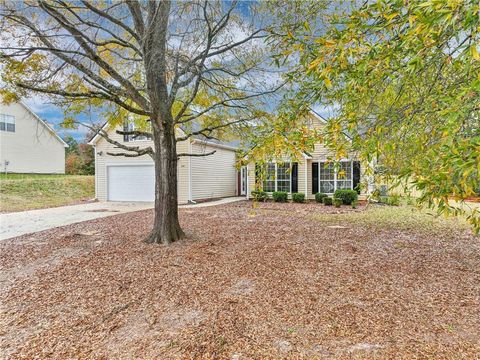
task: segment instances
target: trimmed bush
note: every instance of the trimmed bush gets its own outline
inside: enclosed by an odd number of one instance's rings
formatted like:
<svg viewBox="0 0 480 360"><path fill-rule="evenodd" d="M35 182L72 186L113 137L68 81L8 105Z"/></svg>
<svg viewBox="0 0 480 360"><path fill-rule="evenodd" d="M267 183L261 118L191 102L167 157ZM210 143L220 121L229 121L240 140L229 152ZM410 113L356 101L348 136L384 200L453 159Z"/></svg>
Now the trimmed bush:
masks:
<svg viewBox="0 0 480 360"><path fill-rule="evenodd" d="M272 195L274 202L286 202L288 197L288 193L286 192L276 191L278 192L273 192Z"/></svg>
<svg viewBox="0 0 480 360"><path fill-rule="evenodd" d="M343 200L340 198L334 198L333 201L334 206L338 208L343 204Z"/></svg>
<svg viewBox="0 0 480 360"><path fill-rule="evenodd" d="M354 190L347 190L339 189L335 191L334 196L335 199L341 199L344 205L351 205L352 203L353 202L358 200L358 193Z"/></svg>
<svg viewBox="0 0 480 360"><path fill-rule="evenodd" d="M327 196L328 197L324 197L323 200L323 204L327 206L331 206L333 204L333 200L332 198Z"/></svg>
<svg viewBox="0 0 480 360"><path fill-rule="evenodd" d="M323 203L323 199L326 197L328 197L328 195L324 193L316 193L315 196L315 201L318 203Z"/></svg>
<svg viewBox="0 0 480 360"><path fill-rule="evenodd" d="M297 203L301 203L305 202L305 194L303 193L292 193L292 198L293 202Z"/></svg>
<svg viewBox="0 0 480 360"><path fill-rule="evenodd" d="M252 198L256 201L260 201L264 202L267 200L268 196L266 192L262 191L253 191L251 192Z"/></svg>
<svg viewBox="0 0 480 360"><path fill-rule="evenodd" d="M378 199L380 203L392 206L399 206L400 204L400 198L398 195L395 195L391 196L382 196Z"/></svg>

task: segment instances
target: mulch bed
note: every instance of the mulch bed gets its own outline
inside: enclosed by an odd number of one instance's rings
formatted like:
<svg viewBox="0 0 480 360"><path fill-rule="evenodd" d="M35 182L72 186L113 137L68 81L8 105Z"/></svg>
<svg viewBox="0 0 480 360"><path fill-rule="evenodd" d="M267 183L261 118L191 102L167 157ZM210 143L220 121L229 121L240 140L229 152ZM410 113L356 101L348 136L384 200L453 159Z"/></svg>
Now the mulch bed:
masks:
<svg viewBox="0 0 480 360"><path fill-rule="evenodd" d="M360 223L348 223L348 213L371 210L327 207L315 204L260 204L255 210L248 201L221 206L180 210L181 223L189 238L169 246L147 245L141 241L152 227L152 210L117 215L0 242L0 358L163 359L289 359L478 358L480 351L480 242L469 231L459 227L444 231L421 231L371 226L365 227ZM340 228L328 228L311 214L326 213L346 213Z"/></svg>

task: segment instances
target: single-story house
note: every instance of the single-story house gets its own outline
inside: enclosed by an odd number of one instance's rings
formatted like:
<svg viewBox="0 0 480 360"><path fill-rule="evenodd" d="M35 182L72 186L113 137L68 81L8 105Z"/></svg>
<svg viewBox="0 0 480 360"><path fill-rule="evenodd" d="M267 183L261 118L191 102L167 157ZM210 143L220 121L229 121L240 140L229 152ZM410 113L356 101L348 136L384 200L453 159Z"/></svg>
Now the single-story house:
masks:
<svg viewBox="0 0 480 360"><path fill-rule="evenodd" d="M17 173L65 174L65 150L68 146L52 128L52 127L33 112L28 106L21 102L18 102L7 105L0 103L0 172Z"/></svg>
<svg viewBox="0 0 480 360"><path fill-rule="evenodd" d="M276 191L284 191L290 194L295 192L304 193L306 199L314 199L317 192L332 195L338 189L357 189L358 184L363 183L364 168L353 153L347 158L340 160L337 167L329 159L331 153L322 143L316 143L311 153L302 153L302 159L290 161L286 158L281 161L273 161L267 164L262 177L258 176L255 162L249 162L241 171L242 184L249 190L245 192L248 199L253 191L260 189L269 193ZM313 111L309 111L305 120L308 127L315 129L323 128L326 120ZM370 189L359 186L360 194L359 198L363 199L371 189L370 184Z"/></svg>
<svg viewBox="0 0 480 360"><path fill-rule="evenodd" d="M178 203L182 204L237 195L237 185L236 154L238 142L223 142L192 137L187 140L177 143L177 153L187 153L204 154L216 151L213 155L201 157L180 157L178 163ZM120 153L125 152L105 140L101 135L97 134L91 140L89 144L94 146L95 156L95 188L96 198L101 201L140 201L149 202L155 200L155 183L153 159L148 155L133 157L111 156L106 153ZM110 129L107 123L104 128L110 138L125 145L133 145L143 147L153 146L153 142L147 138L139 136L135 137L118 134L116 130L124 130L120 127Z"/></svg>
<svg viewBox="0 0 480 360"><path fill-rule="evenodd" d="M192 137L187 140L177 143L177 152L200 154L215 151L213 155L202 157L181 157L178 162L178 200L179 204L233 196L244 196L248 199L252 191L256 190L255 163L249 163L238 171L236 167L237 159L238 142L222 142ZM360 163L354 157L342 160L340 165L343 176L338 176L339 170L333 164L328 162L329 151L321 144L316 144L312 154L303 154L302 161L268 163L268 179L261 185L264 191L304 192L307 199L314 199L316 192L333 194L336 189L355 189L362 176ZM111 156L107 153L125 152L105 140L101 135L96 134L89 143L95 147L95 182L96 198L101 201L154 201L155 178L153 161L149 155L134 157ZM135 138L117 133L122 128L110 128L107 123L103 129L107 132L110 138L123 144L144 147L153 146L152 140L144 137ZM312 111L308 116L309 126L318 127L324 126L323 119Z"/></svg>

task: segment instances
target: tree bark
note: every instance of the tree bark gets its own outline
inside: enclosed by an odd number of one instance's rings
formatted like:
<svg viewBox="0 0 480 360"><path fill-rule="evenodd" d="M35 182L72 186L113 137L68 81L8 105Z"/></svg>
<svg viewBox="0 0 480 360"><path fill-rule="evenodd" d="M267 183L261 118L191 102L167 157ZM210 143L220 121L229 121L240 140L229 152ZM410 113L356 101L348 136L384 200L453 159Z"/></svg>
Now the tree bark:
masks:
<svg viewBox="0 0 480 360"><path fill-rule="evenodd" d="M185 235L180 226L178 218L177 176L177 165L178 161L177 157L176 148L175 131L166 127L153 138L155 150L153 157L155 165L155 206L154 225L152 230L146 240L147 243L156 243L169 244L183 238Z"/></svg>

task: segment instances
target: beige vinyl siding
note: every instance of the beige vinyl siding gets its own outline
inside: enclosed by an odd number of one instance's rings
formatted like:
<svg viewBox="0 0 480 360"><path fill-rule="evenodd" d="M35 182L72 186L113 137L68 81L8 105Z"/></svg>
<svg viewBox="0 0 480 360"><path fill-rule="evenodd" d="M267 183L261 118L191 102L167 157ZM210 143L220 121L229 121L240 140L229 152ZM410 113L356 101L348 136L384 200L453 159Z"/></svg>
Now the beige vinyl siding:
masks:
<svg viewBox="0 0 480 360"><path fill-rule="evenodd" d="M17 173L57 173L61 174L65 173L65 144L58 139L55 133L33 115L21 103L14 103L9 105L0 104L0 114L10 115L15 117L15 132L0 131L0 171L5 172L5 161L8 161L7 171Z"/></svg>
<svg viewBox="0 0 480 360"><path fill-rule="evenodd" d="M144 164L154 164L152 158L148 155L132 158L128 158L121 156L110 156L106 153L120 153L124 151L117 148L101 137L96 144L96 163L95 167L96 185L96 196L99 201L107 201L107 165L123 164L127 165ZM188 202L188 160L184 157L180 157L178 164L178 203L183 204ZM111 128L108 132L110 138L124 144L144 147L153 146L153 142L149 140L128 142L124 143L123 139L123 135L118 134ZM188 141L177 143L177 152L188 152Z"/></svg>
<svg viewBox="0 0 480 360"><path fill-rule="evenodd" d="M237 189L237 171L235 167L236 157L235 151L215 146L206 145L202 143L192 142L192 153L199 154L204 154L215 151L213 155L202 157L191 157L192 196L193 200L210 199L224 197L235 196Z"/></svg>
<svg viewBox="0 0 480 360"><path fill-rule="evenodd" d="M305 193L308 199L313 199L316 197L312 192L312 162L318 162L325 161L331 158L333 154L321 143L316 143L313 150L310 154L312 159L307 159L307 171L305 174L305 159L298 160L298 192ZM326 124L316 116L310 113L305 120L307 126L321 130ZM248 170L249 188L249 196L255 189L255 164L250 162L247 166ZM364 181L364 171L365 167L362 163L361 168L361 181ZM365 198L366 192L364 188L362 191L361 198ZM350 154L349 158L355 160L356 158L355 154ZM307 180L307 189L305 189L305 175Z"/></svg>

